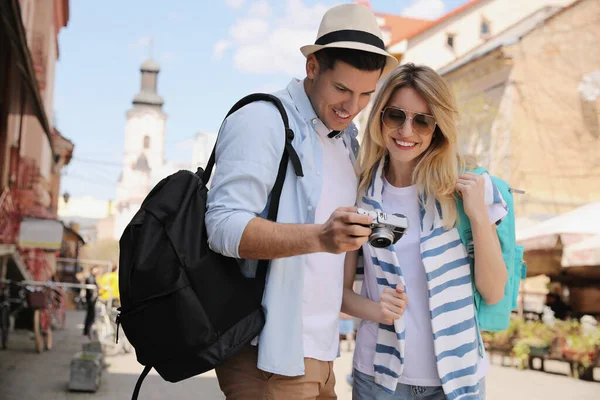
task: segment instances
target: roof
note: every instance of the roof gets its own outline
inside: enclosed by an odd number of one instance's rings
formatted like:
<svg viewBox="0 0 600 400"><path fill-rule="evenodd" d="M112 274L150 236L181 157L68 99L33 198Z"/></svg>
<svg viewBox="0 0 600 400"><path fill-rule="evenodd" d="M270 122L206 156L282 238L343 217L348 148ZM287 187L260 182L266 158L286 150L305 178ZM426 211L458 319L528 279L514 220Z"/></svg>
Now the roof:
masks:
<svg viewBox="0 0 600 400"><path fill-rule="evenodd" d="M160 65L155 61L151 59L148 59L142 63L141 67L141 71L155 72L159 72L160 70Z"/></svg>
<svg viewBox="0 0 600 400"><path fill-rule="evenodd" d="M392 46L405 39L409 39L417 36L422 33L460 13L470 8L483 0L471 0L466 3L454 9L435 20L431 21L423 21L427 23L412 31L407 35L395 41L393 39L388 46L388 47Z"/></svg>
<svg viewBox="0 0 600 400"><path fill-rule="evenodd" d="M135 105L140 104L142 105L161 106L165 103L162 97L156 93L145 91L141 91L134 97L133 104Z"/></svg>
<svg viewBox="0 0 600 400"><path fill-rule="evenodd" d="M421 30L423 27L428 26L432 23L432 21L406 17L397 15L386 14L380 13L376 13L377 17L384 18L384 25L381 29L389 29L391 32L391 38L390 43L396 43L414 34L414 32Z"/></svg>
<svg viewBox="0 0 600 400"><path fill-rule="evenodd" d="M389 30L391 34L390 44L396 43L410 36L415 32L420 30L426 26L428 26L433 22L430 20L426 20L379 12L373 11L377 18L384 18L384 23L381 27L382 30ZM371 3L367 0L355 0L355 4L361 4L366 6L373 10Z"/></svg>
<svg viewBox="0 0 600 400"><path fill-rule="evenodd" d="M443 67L438 70L439 75L443 75L461 67L466 64L494 51L500 48L517 42L523 37L544 23L562 9L561 7L554 7L548 6L542 8L530 15L524 18L474 49Z"/></svg>

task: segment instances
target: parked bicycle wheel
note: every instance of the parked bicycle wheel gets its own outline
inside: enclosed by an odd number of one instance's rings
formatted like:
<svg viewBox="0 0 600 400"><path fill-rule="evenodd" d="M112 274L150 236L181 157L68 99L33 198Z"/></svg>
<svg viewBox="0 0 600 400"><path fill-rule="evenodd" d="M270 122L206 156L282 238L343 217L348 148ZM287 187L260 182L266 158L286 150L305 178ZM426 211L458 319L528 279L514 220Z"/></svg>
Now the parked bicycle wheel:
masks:
<svg viewBox="0 0 600 400"><path fill-rule="evenodd" d="M2 305L0 308L0 345L3 350L6 350L7 348L8 339L10 326L10 306L6 305Z"/></svg>
<svg viewBox="0 0 600 400"><path fill-rule="evenodd" d="M33 328L34 333L36 349L38 353L42 353L45 350L52 350L53 339L52 330L50 325L50 321L45 310L35 309L34 314Z"/></svg>
<svg viewBox="0 0 600 400"><path fill-rule="evenodd" d="M35 309L33 317L33 329L36 349L38 353L42 353L44 349L44 344L41 323L41 312L39 309Z"/></svg>

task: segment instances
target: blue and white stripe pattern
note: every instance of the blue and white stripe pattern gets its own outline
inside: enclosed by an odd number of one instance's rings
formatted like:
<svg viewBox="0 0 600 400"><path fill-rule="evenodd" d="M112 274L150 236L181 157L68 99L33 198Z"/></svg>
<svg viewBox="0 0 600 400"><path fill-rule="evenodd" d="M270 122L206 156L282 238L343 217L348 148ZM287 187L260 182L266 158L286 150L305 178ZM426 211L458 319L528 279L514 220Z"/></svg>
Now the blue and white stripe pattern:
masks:
<svg viewBox="0 0 600 400"><path fill-rule="evenodd" d="M480 338L476 320L473 298L472 275L466 247L462 244L456 227L449 230L444 229L440 206L436 205L427 211L421 206L420 237L420 250L427 277L431 322L434 334L434 348L436 356L438 373L445 393L449 400L476 400L480 398L478 385L477 368L480 355ZM394 393L403 370L405 342L405 318L400 318L391 325L380 324L374 360L375 381L390 393ZM406 287L394 245L387 248L370 248L380 293L387 287L395 288L398 283L404 284L406 293L410 296L410 287ZM370 210L381 210L384 175L383 160L378 167L371 184L359 199L359 207ZM486 204L493 204L497 191L488 175L486 175ZM409 221L409 229L415 229L417 225L415 221ZM499 197L498 202L504 201Z"/></svg>

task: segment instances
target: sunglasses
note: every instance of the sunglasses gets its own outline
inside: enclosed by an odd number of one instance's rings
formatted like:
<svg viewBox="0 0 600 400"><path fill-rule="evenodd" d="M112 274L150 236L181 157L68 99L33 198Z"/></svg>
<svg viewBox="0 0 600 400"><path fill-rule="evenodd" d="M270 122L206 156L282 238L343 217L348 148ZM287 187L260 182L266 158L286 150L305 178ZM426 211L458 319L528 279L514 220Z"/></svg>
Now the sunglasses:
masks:
<svg viewBox="0 0 600 400"><path fill-rule="evenodd" d="M437 125L435 118L431 115L420 113L412 113L413 117L408 116L408 111L399 108L391 107L386 107L382 112L381 120L386 127L393 130L402 128L407 120L411 120L413 130L420 135L426 136L433 133Z"/></svg>

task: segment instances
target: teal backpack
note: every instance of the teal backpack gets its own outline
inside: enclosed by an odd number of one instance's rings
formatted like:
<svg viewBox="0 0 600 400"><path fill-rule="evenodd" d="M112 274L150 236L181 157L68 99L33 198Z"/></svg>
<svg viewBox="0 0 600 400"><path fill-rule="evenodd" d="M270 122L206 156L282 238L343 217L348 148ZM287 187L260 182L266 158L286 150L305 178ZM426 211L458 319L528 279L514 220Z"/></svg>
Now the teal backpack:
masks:
<svg viewBox="0 0 600 400"><path fill-rule="evenodd" d="M503 256L508 272L508 278L503 299L495 305L488 305L477 290L473 279L474 300L476 315L480 331L500 331L508 328L510 323L510 313L517 308L517 298L519 293L520 281L526 277L526 265L523 259L524 247L516 244L514 204L512 190L506 182L496 177L490 175L492 181L499 191L508 207L508 214L497 227L497 232ZM462 242L469 251L469 255L473 255L473 242L470 221L465 213L461 197L457 199L458 223L457 228ZM483 168L478 168L470 172L480 175L488 171ZM474 270L474 258L470 257L472 274Z"/></svg>

